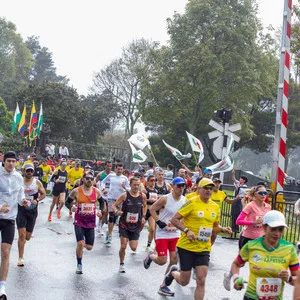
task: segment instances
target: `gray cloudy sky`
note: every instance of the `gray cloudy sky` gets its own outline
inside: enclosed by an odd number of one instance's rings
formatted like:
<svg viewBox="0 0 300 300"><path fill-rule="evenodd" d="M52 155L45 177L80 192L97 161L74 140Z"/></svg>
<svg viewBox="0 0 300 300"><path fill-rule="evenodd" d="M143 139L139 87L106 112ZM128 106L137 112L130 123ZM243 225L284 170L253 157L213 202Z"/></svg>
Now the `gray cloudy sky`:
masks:
<svg viewBox="0 0 300 300"><path fill-rule="evenodd" d="M166 18L171 17L175 11L183 14L187 0L90 0L83 1L79 0L53 0L49 1L33 0L11 0L2 1L0 15L13 22L24 39L28 36L33 35L40 36L41 45L48 47L53 54L53 58L59 75L65 75L70 79L70 83L82 94L86 94L92 83L93 72L99 71L113 59L120 55L122 47L126 46L131 41L142 37L166 44L168 37L166 30ZM258 0L260 11L260 16L265 26L271 24L275 27L281 26L284 0Z"/></svg>

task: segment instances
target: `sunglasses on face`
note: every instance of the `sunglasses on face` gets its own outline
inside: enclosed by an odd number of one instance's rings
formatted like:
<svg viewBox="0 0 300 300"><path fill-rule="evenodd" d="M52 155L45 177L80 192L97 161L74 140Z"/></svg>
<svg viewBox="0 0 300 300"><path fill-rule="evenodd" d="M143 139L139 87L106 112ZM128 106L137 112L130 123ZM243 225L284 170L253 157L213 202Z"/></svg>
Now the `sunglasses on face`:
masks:
<svg viewBox="0 0 300 300"><path fill-rule="evenodd" d="M206 175L207 177L211 177L213 175L211 173L207 173Z"/></svg>
<svg viewBox="0 0 300 300"><path fill-rule="evenodd" d="M31 169L29 169L24 172L29 173L33 173L35 171Z"/></svg>
<svg viewBox="0 0 300 300"><path fill-rule="evenodd" d="M84 178L88 181L93 181L95 179L92 177L86 177Z"/></svg>
<svg viewBox="0 0 300 300"><path fill-rule="evenodd" d="M179 188L185 188L185 184L177 184L176 186Z"/></svg>
<svg viewBox="0 0 300 300"><path fill-rule="evenodd" d="M150 179L149 182L156 182L156 179Z"/></svg>
<svg viewBox="0 0 300 300"><path fill-rule="evenodd" d="M267 194L267 192L265 191L260 191L258 192L257 193L257 194L266 196Z"/></svg>
<svg viewBox="0 0 300 300"><path fill-rule="evenodd" d="M214 187L212 186L204 186L203 189L208 190L213 190Z"/></svg>

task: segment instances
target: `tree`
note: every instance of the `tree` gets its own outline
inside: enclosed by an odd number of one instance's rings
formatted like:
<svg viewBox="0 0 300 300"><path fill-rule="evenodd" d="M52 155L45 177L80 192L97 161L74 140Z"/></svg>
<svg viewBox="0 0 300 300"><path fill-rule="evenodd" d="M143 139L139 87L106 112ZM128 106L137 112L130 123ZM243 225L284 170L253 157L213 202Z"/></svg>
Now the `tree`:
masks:
<svg viewBox="0 0 300 300"><path fill-rule="evenodd" d="M35 36L29 36L26 41L26 45L31 52L34 64L29 74L29 80L34 83L42 83L45 81L64 83L67 84L69 80L64 76L58 76L56 73L56 68L54 62L52 58L52 54L47 47L43 47L40 45L39 38Z"/></svg>
<svg viewBox="0 0 300 300"><path fill-rule="evenodd" d="M13 110L13 106L10 100L14 89L26 83L28 77L28 73L33 64L30 52L23 41L20 35L16 31L16 26L11 22L7 21L3 18L0 18L0 94L2 98L3 98L9 109Z"/></svg>
<svg viewBox="0 0 300 300"><path fill-rule="evenodd" d="M94 82L93 91L100 94L105 91L109 93L114 101L120 108L119 112L120 116L125 122L125 135L129 135L133 134L134 127L140 117L140 102L141 98L140 91L140 86L143 79L146 75L149 67L147 64L148 53L152 51L157 45L157 43L152 43L144 39L131 42L128 47L123 49L121 57L111 62L106 68L95 74L93 81Z"/></svg>
<svg viewBox="0 0 300 300"><path fill-rule="evenodd" d="M221 0L190 0L186 7L185 13L181 15L176 13L172 19L168 19L168 32L170 36L170 44L151 53L152 68L148 74L147 80L143 80L142 93L142 119L146 124L163 126L165 132L174 132L176 128L180 133L186 130L199 137L207 136L207 132L211 130L208 125L209 120L214 116L214 111L221 108L232 109L234 113L232 123L240 122L243 129L240 133L244 141L248 141L255 136L254 127L251 122L253 117L253 107L257 107L262 99L269 99L273 101L276 93L277 73L278 64L272 40L269 35L262 35L260 22L257 18L257 9L255 1ZM204 143L209 150L212 144L204 137ZM175 142L180 143L179 136L173 134ZM215 160L212 151L208 151L212 160ZM186 141L184 134L179 135ZM260 39L257 38L260 33Z"/></svg>

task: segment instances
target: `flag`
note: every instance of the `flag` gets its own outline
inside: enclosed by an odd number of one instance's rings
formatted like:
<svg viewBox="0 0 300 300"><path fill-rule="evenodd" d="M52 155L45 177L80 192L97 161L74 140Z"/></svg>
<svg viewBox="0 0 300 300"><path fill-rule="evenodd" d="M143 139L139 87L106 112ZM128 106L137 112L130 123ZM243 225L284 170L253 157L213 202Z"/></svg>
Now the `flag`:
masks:
<svg viewBox="0 0 300 300"><path fill-rule="evenodd" d="M230 135L230 138L226 152L225 157L229 155L233 155L232 154L234 151L234 139L232 135Z"/></svg>
<svg viewBox="0 0 300 300"><path fill-rule="evenodd" d="M32 106L31 111L30 121L28 129L29 131L29 143L31 147L31 145L33 140L35 140L37 136L36 132L37 130L37 115L35 107L35 103L33 102Z"/></svg>
<svg viewBox="0 0 300 300"><path fill-rule="evenodd" d="M26 127L26 105L24 105L24 108L22 114L21 119L19 123L18 129L18 133L19 131L21 135L25 135L24 134Z"/></svg>
<svg viewBox="0 0 300 300"><path fill-rule="evenodd" d="M187 158L191 158L192 155L190 153L183 155L185 154L183 154L177 149L173 147L168 144L163 140L162 140L165 145L172 154L177 160L181 160Z"/></svg>
<svg viewBox="0 0 300 300"><path fill-rule="evenodd" d="M21 116L18 104L17 102L15 113L14 112L14 117L12 125L12 132L15 132L16 128L17 130L17 126L20 122L21 118Z"/></svg>
<svg viewBox="0 0 300 300"><path fill-rule="evenodd" d="M143 135L138 133L134 134L128 139L129 142L138 148L142 150L147 146L148 146L150 150L150 143L148 139Z"/></svg>
<svg viewBox="0 0 300 300"><path fill-rule="evenodd" d="M129 145L130 145L133 157L132 161L136 163L141 163L145 161L146 161L147 157L143 152L142 150L136 150L136 149L129 141Z"/></svg>
<svg viewBox="0 0 300 300"><path fill-rule="evenodd" d="M42 104L41 102L39 117L38 123L37 130L36 129L37 136L40 136L41 131L43 123L44 119L43 121L43 115Z"/></svg>
<svg viewBox="0 0 300 300"><path fill-rule="evenodd" d="M211 166L210 166L206 168L211 169L213 174L218 173L227 172L232 170L234 165L233 159L232 159L231 155L227 155L219 162Z"/></svg>
<svg viewBox="0 0 300 300"><path fill-rule="evenodd" d="M204 152L202 144L200 140L188 132L186 131L187 136L192 149L192 151L200 153L199 154L198 163L199 163L203 160L204 156Z"/></svg>

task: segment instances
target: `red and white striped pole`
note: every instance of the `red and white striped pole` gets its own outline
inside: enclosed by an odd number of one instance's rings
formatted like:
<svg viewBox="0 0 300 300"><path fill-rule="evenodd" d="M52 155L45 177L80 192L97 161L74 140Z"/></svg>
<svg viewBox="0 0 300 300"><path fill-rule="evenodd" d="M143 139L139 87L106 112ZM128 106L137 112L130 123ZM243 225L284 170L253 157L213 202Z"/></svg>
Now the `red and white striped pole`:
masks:
<svg viewBox="0 0 300 300"><path fill-rule="evenodd" d="M272 168L271 183L271 187L273 191L282 191L284 187L286 150L286 143L288 119L288 105L289 87L290 65L290 49L291 27L292 0L284 0L284 8L283 19L282 36L281 51L279 72L276 117L274 149L274 156Z"/></svg>

